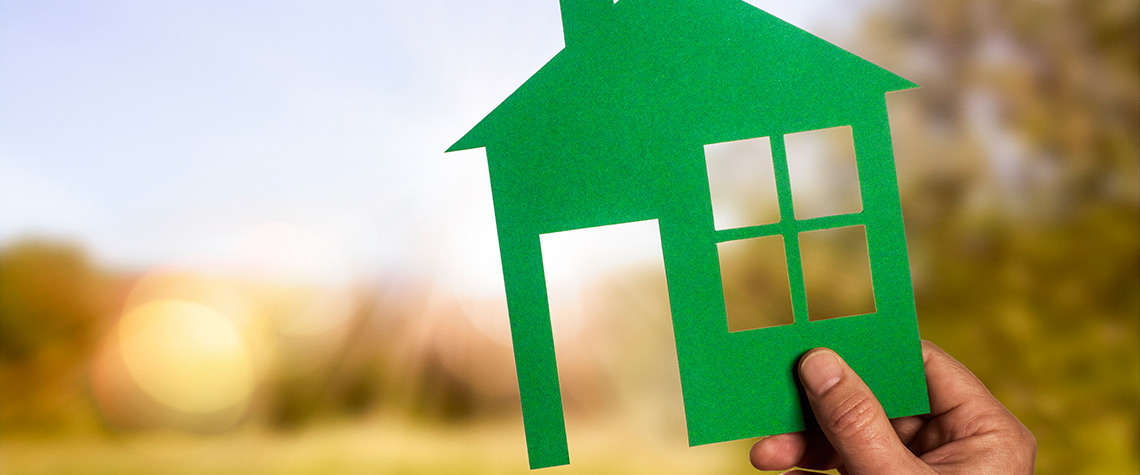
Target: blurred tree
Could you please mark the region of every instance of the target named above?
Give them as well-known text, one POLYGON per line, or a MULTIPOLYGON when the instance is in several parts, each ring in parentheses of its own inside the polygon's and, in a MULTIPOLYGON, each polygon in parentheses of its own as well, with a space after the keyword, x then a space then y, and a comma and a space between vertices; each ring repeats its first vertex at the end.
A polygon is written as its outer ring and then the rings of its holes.
POLYGON ((84 393, 85 381, 84 376, 97 333, 109 313, 107 285, 79 250, 67 244, 31 240, 14 244, 0 252, 0 402, 0 423, 3 429, 54 429, 88 420, 92 414, 89 399, 77 396, 84 393))
POLYGON ((885 65, 924 86, 890 100, 904 112, 893 124, 900 166, 922 333, 962 359, 1036 434, 1040 443, 1039 467, 1042 473, 1128 472, 1140 467, 1140 147, 1140 2, 1121 0, 1095 2, 1012 0, 912 0, 887 2, 866 28, 866 41, 888 60, 885 65))

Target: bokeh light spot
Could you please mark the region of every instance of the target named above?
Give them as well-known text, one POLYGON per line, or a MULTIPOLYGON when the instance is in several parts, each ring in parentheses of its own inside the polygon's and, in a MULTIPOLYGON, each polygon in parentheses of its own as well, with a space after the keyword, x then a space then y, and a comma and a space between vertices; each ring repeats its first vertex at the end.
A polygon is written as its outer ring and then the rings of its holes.
POLYGON ((254 387, 250 360, 239 332, 229 320, 211 308, 188 301, 169 299, 146 304, 129 311, 120 322, 119 333, 121 350, 126 367, 141 388, 149 395, 170 408, 189 413, 202 414, 228 409, 246 400, 254 387))

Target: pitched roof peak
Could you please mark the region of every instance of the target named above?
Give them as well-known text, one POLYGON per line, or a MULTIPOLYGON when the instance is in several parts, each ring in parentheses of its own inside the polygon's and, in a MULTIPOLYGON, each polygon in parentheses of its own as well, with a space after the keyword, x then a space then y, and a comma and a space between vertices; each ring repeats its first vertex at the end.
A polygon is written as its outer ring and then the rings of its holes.
POLYGON ((707 143, 740 139, 738 131, 756 132, 763 127, 791 129, 846 111, 852 98, 881 96, 886 92, 911 88, 916 85, 830 43, 773 16, 741 0, 569 0, 560 0, 566 32, 566 47, 449 149, 453 151, 481 147, 508 136, 518 143, 518 131, 530 128, 562 129, 592 127, 600 131, 616 131, 616 127, 670 127, 677 140, 707 143))

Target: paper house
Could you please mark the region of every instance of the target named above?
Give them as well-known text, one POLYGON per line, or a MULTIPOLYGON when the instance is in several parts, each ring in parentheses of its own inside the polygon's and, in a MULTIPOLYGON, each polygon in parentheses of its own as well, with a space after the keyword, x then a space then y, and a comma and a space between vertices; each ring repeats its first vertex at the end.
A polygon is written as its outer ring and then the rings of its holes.
POLYGON ((798 357, 811 348, 825 346, 836 350, 860 373, 893 417, 927 412, 926 392, 885 96, 914 84, 743 2, 727 0, 561 0, 566 47, 448 150, 486 147, 528 449, 532 468, 569 463, 540 243, 541 234, 654 219, 660 230, 690 445, 802 430, 805 424, 805 408, 793 370, 798 357), (865 226, 875 304, 875 313, 820 321, 809 320, 798 241, 802 232, 857 225, 865 226), (718 252, 718 243, 781 235, 786 255, 794 317, 793 324, 729 332, 718 252), (789 183, 785 135, 840 126, 851 127, 862 211, 798 220, 789 183), (768 136, 781 215, 778 222, 719 231, 714 227, 705 145, 768 136))

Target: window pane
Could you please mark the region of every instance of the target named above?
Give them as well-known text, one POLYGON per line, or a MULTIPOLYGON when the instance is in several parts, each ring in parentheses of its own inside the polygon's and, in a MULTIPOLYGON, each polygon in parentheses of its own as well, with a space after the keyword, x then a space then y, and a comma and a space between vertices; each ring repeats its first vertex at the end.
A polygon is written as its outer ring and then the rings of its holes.
POLYGON ((851 127, 846 126, 788 134, 785 140, 793 200, 796 219, 802 219, 859 212, 862 208, 854 145, 851 127))
POLYGON ((788 273, 782 236, 768 236, 759 238, 725 242, 718 245, 727 312, 729 331, 739 331, 794 323, 789 286, 788 273))
POLYGON ((716 229, 729 229, 778 222, 780 218, 777 198, 770 139, 760 138, 706 145, 705 150, 716 229))
POLYGON ((875 313, 875 306, 866 235, 864 226, 852 226, 801 233, 799 236, 807 299, 809 320, 814 321, 839 317, 875 313))

